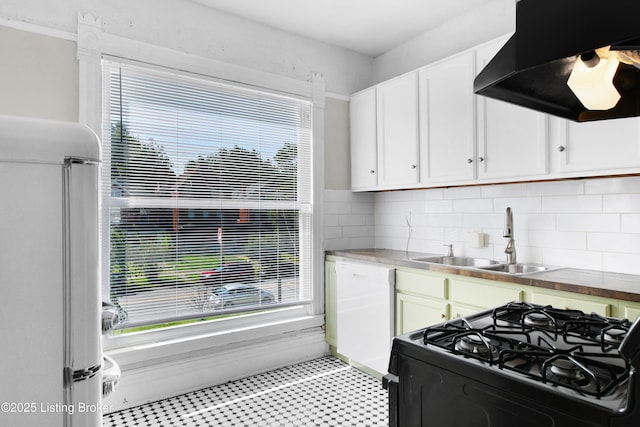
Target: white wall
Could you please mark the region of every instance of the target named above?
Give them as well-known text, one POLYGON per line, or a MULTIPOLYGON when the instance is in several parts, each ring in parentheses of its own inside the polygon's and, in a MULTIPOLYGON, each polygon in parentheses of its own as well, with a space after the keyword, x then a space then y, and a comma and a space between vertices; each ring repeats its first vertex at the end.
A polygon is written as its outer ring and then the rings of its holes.
POLYGON ((561 266, 635 274, 640 274, 640 177, 617 177, 546 182, 480 186, 376 193, 375 198, 375 247, 405 250, 409 230, 405 218, 410 215, 413 229, 409 250, 433 253, 444 253, 446 249, 441 245, 453 242, 455 254, 486 257, 501 260, 505 259, 504 250, 507 240, 502 237, 505 208, 510 205, 514 213, 515 239, 518 261, 537 262, 561 266), (490 235, 489 245, 485 248, 473 248, 467 241, 468 232, 482 232, 490 235))
POLYGON ((420 67, 434 62, 501 36, 515 31, 515 0, 494 0, 486 5, 470 10, 464 14, 444 23, 440 26, 400 45, 374 59, 373 79, 377 83, 420 67))
POLYGON ((313 72, 324 74, 327 91, 344 95, 353 94, 362 84, 371 85, 372 58, 350 51, 300 37, 208 8, 187 0, 55 0, 4 0, 0 6, 0 24, 18 25, 22 23, 33 24, 64 33, 77 34, 77 13, 89 13, 102 19, 104 31, 111 34, 170 48, 175 50, 302 80, 308 80, 313 72))

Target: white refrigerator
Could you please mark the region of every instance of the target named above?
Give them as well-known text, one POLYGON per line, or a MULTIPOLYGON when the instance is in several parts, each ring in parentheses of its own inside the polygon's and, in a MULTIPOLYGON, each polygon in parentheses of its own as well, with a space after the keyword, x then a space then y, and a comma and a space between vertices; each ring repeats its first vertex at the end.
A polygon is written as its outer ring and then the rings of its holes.
POLYGON ((102 389, 101 300, 99 258, 99 178, 100 146, 96 135, 87 127, 74 123, 0 116, 0 343, 0 425, 16 427, 36 426, 59 427, 99 427, 102 422, 102 389))

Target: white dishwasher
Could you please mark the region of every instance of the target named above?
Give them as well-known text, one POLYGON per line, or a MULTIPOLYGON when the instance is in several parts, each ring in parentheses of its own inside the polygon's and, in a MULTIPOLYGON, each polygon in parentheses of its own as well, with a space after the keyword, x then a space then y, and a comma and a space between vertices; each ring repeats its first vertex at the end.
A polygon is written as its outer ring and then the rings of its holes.
POLYGON ((395 269, 387 266, 343 261, 338 261, 336 265, 337 333, 337 352, 357 363, 370 368, 381 374, 387 373, 389 359, 394 332, 395 278, 395 269))

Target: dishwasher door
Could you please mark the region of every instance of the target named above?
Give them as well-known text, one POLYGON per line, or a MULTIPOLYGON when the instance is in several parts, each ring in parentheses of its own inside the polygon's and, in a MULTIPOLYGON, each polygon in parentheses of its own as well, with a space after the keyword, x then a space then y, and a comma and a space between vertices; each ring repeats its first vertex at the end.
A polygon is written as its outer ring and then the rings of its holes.
POLYGON ((387 373, 394 329, 395 281, 395 269, 381 265, 339 261, 336 265, 337 287, 336 293, 337 299, 337 352, 357 363, 372 369, 381 374, 387 373))

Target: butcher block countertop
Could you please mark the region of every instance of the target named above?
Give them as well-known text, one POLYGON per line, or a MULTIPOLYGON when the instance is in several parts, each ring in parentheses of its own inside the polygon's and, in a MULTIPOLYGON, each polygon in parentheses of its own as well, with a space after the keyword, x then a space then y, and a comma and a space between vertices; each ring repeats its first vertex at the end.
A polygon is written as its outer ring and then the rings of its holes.
POLYGON ((413 261, 412 258, 443 255, 384 249, 354 249, 352 250, 335 250, 327 251, 326 254, 356 260, 448 273, 491 280, 513 283, 570 292, 629 301, 640 302, 640 275, 636 275, 570 268, 564 268, 529 274, 513 275, 445 265, 413 261))

